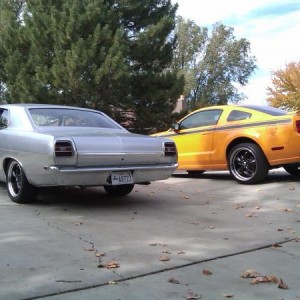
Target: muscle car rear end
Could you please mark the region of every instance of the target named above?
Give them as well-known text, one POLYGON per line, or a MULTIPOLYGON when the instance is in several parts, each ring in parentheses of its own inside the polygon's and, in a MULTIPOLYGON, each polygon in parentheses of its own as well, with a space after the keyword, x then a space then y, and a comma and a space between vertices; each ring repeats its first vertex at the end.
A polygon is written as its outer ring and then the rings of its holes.
POLYGON ((31 201, 37 196, 38 188, 48 186, 103 186, 108 193, 114 195, 125 195, 131 192, 135 184, 147 184, 152 181, 166 179, 173 173, 177 166, 177 152, 175 144, 172 140, 132 134, 104 114, 98 111, 80 108, 61 106, 31 104, 0 105, 0 180, 6 182, 8 193, 12 200, 19 203, 31 201))

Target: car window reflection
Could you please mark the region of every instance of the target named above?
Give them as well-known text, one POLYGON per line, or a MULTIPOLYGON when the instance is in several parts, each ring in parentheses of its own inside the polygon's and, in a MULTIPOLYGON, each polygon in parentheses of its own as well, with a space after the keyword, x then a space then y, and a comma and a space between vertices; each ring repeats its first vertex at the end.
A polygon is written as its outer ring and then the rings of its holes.
POLYGON ((180 125, 180 129, 187 129, 204 126, 211 126, 216 125, 221 115, 222 111, 221 109, 216 109, 214 110, 209 110, 205 111, 197 112, 189 116, 182 121, 180 125))

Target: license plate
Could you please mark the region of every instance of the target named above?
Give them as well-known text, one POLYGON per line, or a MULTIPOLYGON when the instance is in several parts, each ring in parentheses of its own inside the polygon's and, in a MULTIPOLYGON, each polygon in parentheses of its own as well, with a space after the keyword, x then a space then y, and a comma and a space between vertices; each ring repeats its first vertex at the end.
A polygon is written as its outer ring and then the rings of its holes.
POLYGON ((133 179, 132 173, 129 171, 125 171, 121 172, 113 172, 111 175, 112 186, 113 185, 131 184, 134 182, 133 179))

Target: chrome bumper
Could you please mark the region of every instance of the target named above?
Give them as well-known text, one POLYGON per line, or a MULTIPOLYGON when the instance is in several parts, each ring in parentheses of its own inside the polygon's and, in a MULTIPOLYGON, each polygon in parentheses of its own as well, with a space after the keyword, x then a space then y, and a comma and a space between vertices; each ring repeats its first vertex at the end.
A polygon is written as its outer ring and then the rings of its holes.
POLYGON ((151 181, 162 180, 169 178, 179 165, 174 163, 175 164, 161 165, 150 165, 135 166, 101 167, 82 167, 78 168, 62 166, 52 166, 46 167, 55 182, 54 184, 60 186, 98 186, 109 185, 111 173, 121 171, 131 171, 134 179, 134 183, 142 183, 151 181))

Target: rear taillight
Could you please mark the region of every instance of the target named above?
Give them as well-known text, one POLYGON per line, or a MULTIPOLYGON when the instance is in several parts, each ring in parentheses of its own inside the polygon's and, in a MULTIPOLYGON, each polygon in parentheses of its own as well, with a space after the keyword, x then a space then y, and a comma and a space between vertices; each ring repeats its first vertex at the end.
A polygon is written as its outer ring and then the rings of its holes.
POLYGON ((165 142, 164 145, 164 150, 165 156, 175 156, 177 155, 177 151, 176 146, 174 142, 165 142))
POLYGON ((300 120, 296 120, 296 128, 298 133, 300 133, 300 120))
POLYGON ((55 144, 55 156, 58 157, 66 156, 68 157, 73 156, 73 150, 72 145, 70 141, 57 141, 55 144))

